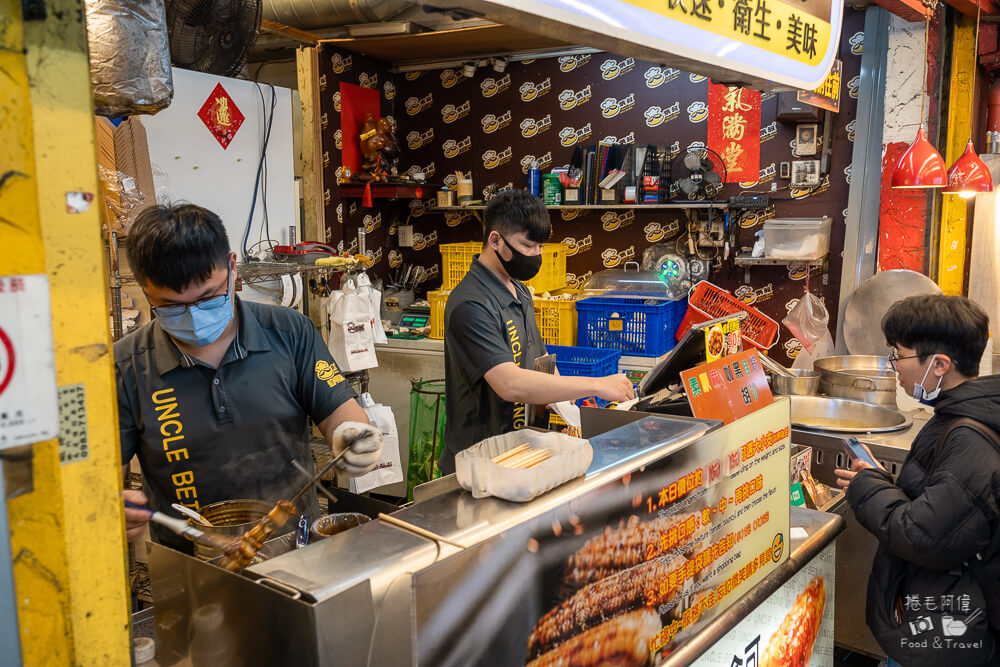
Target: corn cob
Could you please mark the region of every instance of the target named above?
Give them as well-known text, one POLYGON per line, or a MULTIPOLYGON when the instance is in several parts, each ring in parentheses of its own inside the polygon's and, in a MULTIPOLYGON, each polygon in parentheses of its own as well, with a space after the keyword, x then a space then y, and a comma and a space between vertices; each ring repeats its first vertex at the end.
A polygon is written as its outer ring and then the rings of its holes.
POLYGON ((809 664, 810 658, 823 616, 825 605, 825 583, 822 577, 813 577, 802 592, 798 595, 792 608, 785 617, 779 627, 771 637, 761 657, 760 667, 804 667, 809 664))
MULTIPOLYGON (((632 516, 625 525, 616 529, 606 528, 603 534, 591 539, 569 558, 563 572, 561 584, 561 593, 565 598, 582 587, 618 572, 635 566, 649 560, 650 554, 660 555, 660 537, 668 533, 671 528, 679 526, 685 521, 688 515, 674 515, 640 523, 637 517, 632 516)), ((707 526, 702 526, 691 535, 680 541, 673 548, 688 546, 707 532, 707 526)))
POLYGON ((529 663, 527 667, 590 667, 598 664, 604 667, 643 667, 649 663, 648 641, 660 631, 661 625, 659 617, 653 610, 645 609, 613 619, 587 631, 563 643, 529 663))
POLYGON ((658 605, 679 592, 679 585, 667 589, 669 573, 682 565, 686 559, 664 557, 629 569, 582 588, 567 600, 547 613, 537 622, 528 640, 528 658, 532 659, 571 637, 615 617, 647 605, 658 605))

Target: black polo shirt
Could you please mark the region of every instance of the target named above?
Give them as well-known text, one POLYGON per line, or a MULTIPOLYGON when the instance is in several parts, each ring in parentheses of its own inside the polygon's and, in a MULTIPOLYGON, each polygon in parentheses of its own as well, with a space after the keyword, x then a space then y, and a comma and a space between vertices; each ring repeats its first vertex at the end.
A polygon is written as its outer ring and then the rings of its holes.
MULTIPOLYGON (((309 418, 319 423, 356 394, 339 370, 310 319, 288 308, 237 300, 238 333, 217 370, 183 353, 154 321, 114 344, 122 459, 125 464, 138 455, 151 508, 178 515, 169 505, 174 502, 194 508, 230 499, 260 499, 269 503, 291 496, 306 480, 290 463, 293 459, 312 471, 309 418)), ((190 552, 190 543, 153 525, 153 536, 157 541, 190 552)), ((299 510, 315 516, 318 508, 314 490, 299 502, 299 510)))
POLYGON ((493 390, 483 377, 486 372, 501 363, 512 362, 525 369, 533 369, 535 359, 545 354, 545 348, 535 319, 532 296, 524 283, 514 280, 517 298, 510 292, 496 275, 481 263, 476 254, 467 274, 449 295, 444 316, 444 348, 446 379, 446 403, 445 444, 438 464, 443 474, 454 472, 454 454, 488 437, 501 434, 523 427, 526 419, 525 406, 504 401, 493 390))

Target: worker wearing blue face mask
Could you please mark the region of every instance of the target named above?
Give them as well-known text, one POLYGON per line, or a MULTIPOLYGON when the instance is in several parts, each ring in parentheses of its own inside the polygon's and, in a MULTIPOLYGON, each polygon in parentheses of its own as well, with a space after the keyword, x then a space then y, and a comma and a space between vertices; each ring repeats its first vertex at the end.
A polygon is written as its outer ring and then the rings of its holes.
MULTIPOLYGON (((202 207, 187 205, 149 207, 138 216, 128 233, 128 259, 156 319, 114 344, 122 460, 126 467, 135 455, 141 464, 145 492, 125 491, 126 500, 177 516, 170 504, 177 503, 195 509, 223 500, 254 499, 271 503, 290 496, 303 481, 292 460, 311 470, 310 421, 315 422, 335 454, 345 451, 338 464, 347 474, 363 474, 380 461, 381 433, 374 429, 309 318, 289 308, 242 301, 236 296, 236 261, 220 218, 202 207)), ((126 508, 126 531, 130 540, 142 535, 150 513, 126 508)), ((190 543, 152 526, 153 539, 190 553, 190 543)), ((299 511, 314 516, 319 512, 314 490, 299 502, 299 511)))
POLYGON ((1000 466, 1000 375, 977 377, 980 361, 989 335, 988 318, 980 307, 965 297, 936 295, 911 297, 893 305, 881 323, 890 351, 889 360, 904 391, 934 408, 934 415, 917 435, 895 481, 887 471, 852 458, 849 469, 835 472, 859 523, 876 537, 879 544, 869 581, 866 611, 868 625, 892 664, 913 667, 946 665, 1000 665, 1000 466))

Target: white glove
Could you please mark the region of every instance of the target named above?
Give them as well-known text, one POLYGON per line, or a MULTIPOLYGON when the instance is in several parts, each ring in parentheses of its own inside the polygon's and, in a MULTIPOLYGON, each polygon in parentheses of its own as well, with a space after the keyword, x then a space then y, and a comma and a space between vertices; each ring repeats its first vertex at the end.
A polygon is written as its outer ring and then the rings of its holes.
POLYGON ((339 424, 331 436, 331 445, 335 456, 344 453, 337 463, 337 467, 351 475, 359 475, 369 472, 381 461, 382 441, 381 431, 372 425, 349 421, 339 424))

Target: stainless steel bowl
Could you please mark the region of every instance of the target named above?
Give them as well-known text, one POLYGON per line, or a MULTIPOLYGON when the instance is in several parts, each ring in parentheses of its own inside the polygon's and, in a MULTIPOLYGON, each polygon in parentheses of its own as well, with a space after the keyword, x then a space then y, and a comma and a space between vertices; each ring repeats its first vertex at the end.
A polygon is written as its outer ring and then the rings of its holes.
POLYGON ((785 376, 777 374, 772 375, 772 389, 775 394, 784 395, 814 395, 818 393, 820 381, 820 373, 806 369, 787 369, 791 376, 785 376))
POLYGON ((818 396, 792 396, 790 400, 791 404, 791 421, 794 426, 815 430, 850 433, 855 432, 887 432, 905 429, 912 424, 912 418, 896 410, 881 406, 851 400, 818 396))
POLYGON ((850 355, 823 358, 814 362, 814 369, 820 372, 820 391, 828 396, 848 399, 881 405, 892 408, 896 408, 896 393, 897 377, 886 357, 870 355, 850 355))
POLYGON ((370 521, 370 517, 366 515, 358 513, 338 513, 324 515, 315 520, 312 525, 310 532, 310 539, 315 540, 322 539, 361 525, 370 521))
MULTIPOLYGON (((220 536, 237 538, 241 536, 270 511, 272 505, 264 501, 248 499, 237 499, 218 502, 199 508, 199 513, 206 519, 212 523, 213 527, 201 527, 205 532, 215 534, 220 536)), ((221 555, 221 551, 196 542, 194 546, 194 555, 201 560, 209 560, 221 555)))

